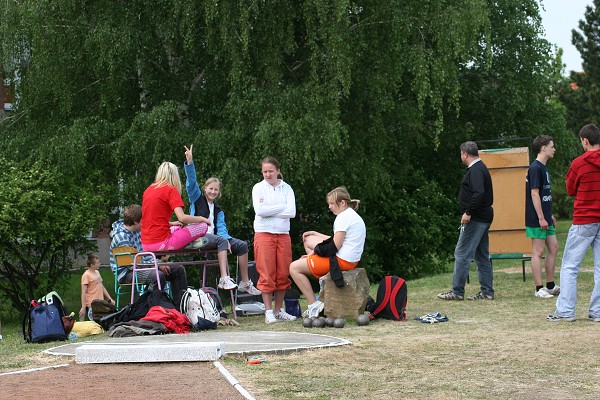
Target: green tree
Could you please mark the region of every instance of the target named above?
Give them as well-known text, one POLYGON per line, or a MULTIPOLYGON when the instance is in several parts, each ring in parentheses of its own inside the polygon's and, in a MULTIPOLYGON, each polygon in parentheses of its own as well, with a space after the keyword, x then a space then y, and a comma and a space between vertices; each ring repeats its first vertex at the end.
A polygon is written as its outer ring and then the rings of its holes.
POLYGON ((363 264, 375 279, 387 272, 410 277, 439 272, 450 255, 456 239, 455 196, 462 169, 456 152, 461 141, 528 136, 560 129, 561 112, 547 98, 555 77, 554 60, 549 56, 550 46, 540 37, 539 10, 535 0, 351 1, 346 0, 228 1, 157 0, 151 6, 140 0, 117 4, 76 0, 25 0, 0 3, 0 49, 7 70, 20 72, 18 108, 11 118, 1 123, 0 149, 18 162, 39 161, 44 165, 55 165, 75 182, 93 174, 111 189, 107 213, 117 206, 138 201, 162 160, 183 164, 183 146, 193 143, 198 177, 219 176, 224 182, 222 203, 232 232, 240 238, 252 238, 251 186, 260 179, 259 160, 270 154, 281 159, 285 180, 295 189, 299 217, 291 224, 296 256, 300 254, 300 231, 311 229, 330 232, 332 221, 326 214, 324 195, 335 186, 345 185, 358 200, 369 231, 363 264))
POLYGON ((105 201, 98 187, 88 181, 71 182, 71 178, 53 169, 48 169, 39 164, 34 164, 27 167, 0 159, 0 277, 0 295, 9 300, 13 307, 23 312, 27 309, 29 301, 59 287, 64 281, 74 264, 73 257, 93 249, 94 245, 85 238, 91 230, 98 227, 104 216, 105 201))
MULTIPOLYGON (((560 107, 564 108, 566 115, 566 123, 569 133, 557 147, 557 154, 563 156, 558 164, 560 172, 565 173, 572 159, 581 154, 583 150, 578 139, 579 130, 586 124, 600 122, 600 109, 598 105, 600 98, 600 70, 598 64, 598 60, 600 56, 600 15, 598 10, 599 2, 595 0, 592 5, 587 6, 584 15, 584 19, 579 21, 578 26, 579 30, 572 29, 572 42, 578 50, 582 59, 583 72, 570 71, 570 76, 559 81, 554 87, 556 97, 560 103, 560 107)), ((573 200, 567 196, 563 185, 555 203, 560 216, 566 217, 571 215, 573 206, 573 200)))
POLYGON ((598 62, 600 55, 600 11, 598 10, 599 2, 595 0, 592 5, 586 7, 584 19, 579 21, 578 29, 572 29, 572 42, 580 53, 582 60, 583 73, 572 71, 569 78, 562 81, 556 88, 558 97, 567 109, 567 118, 568 128, 576 135, 582 126, 589 123, 598 123, 600 119, 600 111, 598 104, 600 97, 600 69, 598 62))

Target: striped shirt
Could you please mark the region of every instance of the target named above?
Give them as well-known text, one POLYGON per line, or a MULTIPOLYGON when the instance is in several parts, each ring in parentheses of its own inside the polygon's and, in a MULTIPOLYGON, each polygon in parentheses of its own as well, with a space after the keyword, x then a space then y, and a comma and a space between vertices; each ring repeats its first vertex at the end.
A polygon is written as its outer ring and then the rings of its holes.
MULTIPOLYGON (((110 246, 110 266, 114 273, 117 269, 116 261, 112 253, 113 248, 125 246, 131 246, 135 248, 139 251, 143 251, 141 241, 140 230, 132 232, 126 229, 123 220, 113 222, 111 234, 112 238, 110 246)), ((120 283, 129 271, 129 268, 120 268, 118 274, 118 279, 120 283)))

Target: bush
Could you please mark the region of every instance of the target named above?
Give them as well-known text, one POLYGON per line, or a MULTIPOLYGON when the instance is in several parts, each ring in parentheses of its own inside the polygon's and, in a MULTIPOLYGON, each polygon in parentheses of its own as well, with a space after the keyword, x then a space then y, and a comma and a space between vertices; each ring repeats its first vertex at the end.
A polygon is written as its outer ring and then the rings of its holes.
POLYGON ((101 190, 89 181, 76 181, 68 178, 58 171, 37 163, 25 166, 0 159, 0 273, 3 277, 0 281, 0 295, 22 314, 27 308, 30 300, 56 288, 69 276, 68 271, 72 268, 74 256, 93 250, 93 244, 85 238, 97 226, 107 213, 101 190))
POLYGON ((366 264, 370 280, 376 283, 383 275, 394 274, 410 279, 442 272, 456 241, 456 231, 452 229, 457 207, 456 203, 445 196, 436 182, 428 179, 417 170, 410 174, 410 182, 403 182, 402 186, 394 187, 387 193, 380 193, 376 199, 371 199, 365 219, 367 227, 367 242, 362 263, 366 264))

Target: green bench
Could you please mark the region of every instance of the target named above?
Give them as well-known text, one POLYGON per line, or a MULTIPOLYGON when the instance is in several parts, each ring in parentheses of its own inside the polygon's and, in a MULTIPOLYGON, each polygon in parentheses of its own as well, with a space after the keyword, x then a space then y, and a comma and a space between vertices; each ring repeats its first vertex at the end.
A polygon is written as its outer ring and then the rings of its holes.
POLYGON ((522 274, 523 282, 527 281, 526 280, 526 274, 525 265, 527 261, 531 261, 531 254, 513 253, 504 253, 500 254, 490 254, 490 262, 493 268, 493 260, 503 260, 512 259, 521 260, 522 264, 522 274))

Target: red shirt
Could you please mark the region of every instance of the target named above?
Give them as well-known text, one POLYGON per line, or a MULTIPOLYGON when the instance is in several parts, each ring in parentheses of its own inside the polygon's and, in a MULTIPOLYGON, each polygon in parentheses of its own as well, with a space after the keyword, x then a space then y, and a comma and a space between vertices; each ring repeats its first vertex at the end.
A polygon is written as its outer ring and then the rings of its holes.
POLYGON ((588 151, 573 161, 566 176, 566 183, 567 195, 575 197, 573 216, 573 224, 580 225, 600 222, 600 150, 588 151))
POLYGON ((174 187, 167 185, 156 187, 153 183, 145 191, 143 195, 142 202, 141 239, 143 244, 152 244, 162 242, 171 235, 169 223, 175 207, 184 207, 184 203, 179 192, 174 187))

